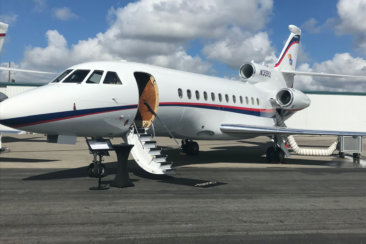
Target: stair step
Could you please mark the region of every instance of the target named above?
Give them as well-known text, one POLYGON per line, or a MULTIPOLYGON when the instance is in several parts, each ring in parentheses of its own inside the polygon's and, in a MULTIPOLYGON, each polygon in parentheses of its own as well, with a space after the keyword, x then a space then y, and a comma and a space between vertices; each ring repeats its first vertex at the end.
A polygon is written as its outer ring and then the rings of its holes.
POLYGON ((150 141, 151 139, 151 135, 147 134, 142 134, 144 135, 140 135, 140 140, 141 142, 150 141))
POLYGON ((150 140, 146 141, 142 141, 142 142, 144 146, 147 145, 155 145, 158 143, 155 141, 150 140))
POLYGON ((173 169, 171 168, 171 164, 168 165, 160 166, 160 169, 164 171, 173 169))
POLYGON ((161 149, 153 148, 155 149, 148 149, 148 153, 153 156, 161 155, 161 149))
POLYGON ((162 164, 167 162, 165 157, 157 157, 153 159, 154 162, 162 164))

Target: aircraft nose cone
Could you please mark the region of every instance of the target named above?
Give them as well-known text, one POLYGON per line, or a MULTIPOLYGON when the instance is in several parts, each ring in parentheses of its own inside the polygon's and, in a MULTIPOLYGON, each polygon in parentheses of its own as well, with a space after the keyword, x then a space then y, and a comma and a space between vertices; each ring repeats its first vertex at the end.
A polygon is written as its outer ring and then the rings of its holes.
POLYGON ((3 102, 0 102, 0 125, 5 118, 3 102))
POLYGON ((7 120, 8 119, 10 118, 10 115, 7 109, 7 102, 6 100, 1 102, 0 103, 0 124, 4 125, 8 125, 7 120))

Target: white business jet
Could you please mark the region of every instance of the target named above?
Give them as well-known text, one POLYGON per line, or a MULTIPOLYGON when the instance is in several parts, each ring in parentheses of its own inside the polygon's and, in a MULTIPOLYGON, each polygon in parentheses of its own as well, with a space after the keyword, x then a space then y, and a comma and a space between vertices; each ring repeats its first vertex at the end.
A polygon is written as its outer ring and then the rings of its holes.
POLYGON ((288 153, 284 144, 287 136, 294 134, 366 136, 366 132, 332 131, 318 131, 287 128, 283 122, 297 111, 304 109, 310 105, 310 99, 302 92, 293 88, 294 75, 312 75, 357 78, 353 76, 299 72, 295 70, 301 31, 297 26, 289 25, 290 35, 274 68, 268 67, 251 62, 241 66, 239 73, 242 80, 237 81, 169 69, 150 65, 119 61, 84 63, 70 67, 49 84, 5 100, 0 105, 0 123, 15 128, 27 131, 52 135, 95 137, 123 137, 126 142, 133 145, 132 154, 137 162, 145 171, 155 174, 166 174, 172 171, 171 164, 167 162, 151 139, 151 133, 160 136, 168 136, 182 139, 182 150, 189 154, 197 154, 199 148, 197 143, 191 140, 225 140, 249 138, 264 135, 273 137, 274 145, 267 150, 267 160, 272 161, 281 161, 288 153))
MULTIPOLYGON (((19 130, 18 130, 4 126, 0 124, 0 152, 4 151, 6 149, 2 147, 2 135, 3 133, 7 134, 9 133, 14 134, 18 134, 22 132, 19 130)), ((0 22, 0 52, 1 52, 5 37, 8 29, 8 25, 4 23, 0 22)), ((6 95, 0 92, 0 102, 8 98, 6 95)))

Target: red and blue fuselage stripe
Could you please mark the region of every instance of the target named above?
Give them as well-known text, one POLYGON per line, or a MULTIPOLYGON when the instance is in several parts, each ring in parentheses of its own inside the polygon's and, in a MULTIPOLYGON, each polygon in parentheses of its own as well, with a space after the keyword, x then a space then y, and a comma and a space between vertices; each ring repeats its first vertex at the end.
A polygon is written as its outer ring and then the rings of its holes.
POLYGON ((86 109, 79 110, 75 110, 60 112, 43 114, 20 117, 2 120, 0 120, 0 124, 15 128, 30 126, 40 124, 59 121, 64 120, 83 117, 87 116, 94 115, 111 112, 126 110, 131 109, 137 109, 137 104, 133 105, 98 108, 86 109))
POLYGON ((196 103, 176 102, 166 102, 158 104, 161 106, 165 106, 186 107, 197 108, 208 109, 217 110, 236 113, 245 114, 255 116, 263 117, 267 117, 271 118, 275 116, 274 111, 273 109, 267 109, 251 108, 234 106, 222 105, 213 104, 201 103, 196 103))
MULTIPOLYGON (((139 106, 136 104, 134 105, 120 106, 99 108, 95 108, 79 110, 75 110, 43 114, 0 120, 0 124, 15 128, 23 127, 65 120, 100 114, 105 113, 126 110, 131 109, 135 109, 139 106)), ((162 107, 185 107, 216 110, 236 113, 249 115, 261 117, 266 117, 271 118, 275 116, 273 109, 263 109, 251 108, 232 106, 212 104, 202 103, 193 103, 163 102, 159 104, 162 107)))

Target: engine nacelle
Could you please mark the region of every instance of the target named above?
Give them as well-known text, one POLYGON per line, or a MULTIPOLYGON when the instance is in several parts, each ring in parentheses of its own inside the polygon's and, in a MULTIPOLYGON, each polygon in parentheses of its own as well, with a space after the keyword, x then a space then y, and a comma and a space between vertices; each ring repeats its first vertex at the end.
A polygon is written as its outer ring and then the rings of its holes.
POLYGON ((256 83, 265 81, 271 78, 272 77, 272 73, 271 68, 251 62, 252 63, 246 63, 241 66, 239 70, 239 74, 241 78, 245 81, 251 82, 252 83, 256 83))
POLYGON ((284 88, 279 91, 276 96, 276 102, 281 109, 297 111, 295 110, 301 110, 308 107, 310 105, 311 101, 307 95, 300 91, 292 88, 284 88))

